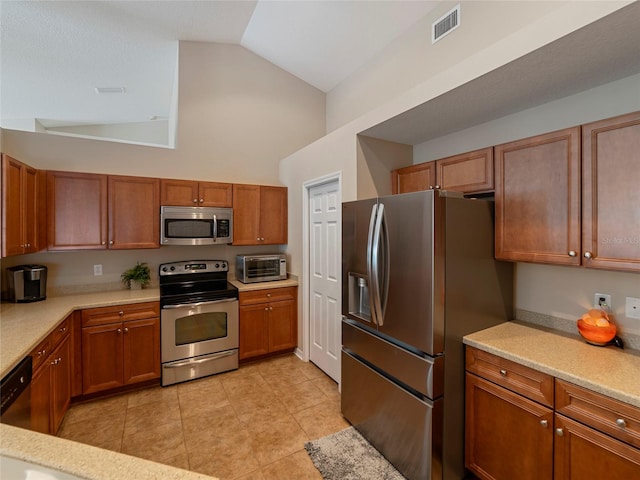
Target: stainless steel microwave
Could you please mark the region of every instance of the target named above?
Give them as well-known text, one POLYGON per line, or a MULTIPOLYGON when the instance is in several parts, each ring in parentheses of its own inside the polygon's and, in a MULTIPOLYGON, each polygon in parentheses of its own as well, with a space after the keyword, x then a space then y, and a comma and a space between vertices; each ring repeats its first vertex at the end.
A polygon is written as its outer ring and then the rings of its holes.
POLYGON ((236 260, 236 279, 244 283, 250 283, 283 280, 287 278, 287 267, 286 256, 283 254, 266 254, 264 255, 237 255, 236 260))
POLYGON ((193 207, 171 206, 161 206, 161 245, 199 245, 230 244, 233 240, 233 208, 193 207))

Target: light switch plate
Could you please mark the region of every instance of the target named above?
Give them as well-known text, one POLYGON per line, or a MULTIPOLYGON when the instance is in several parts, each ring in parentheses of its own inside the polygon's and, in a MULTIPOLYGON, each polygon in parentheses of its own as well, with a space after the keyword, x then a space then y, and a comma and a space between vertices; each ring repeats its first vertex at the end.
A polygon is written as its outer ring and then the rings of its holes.
POLYGON ((103 273, 102 268, 102 264, 97 264, 93 266, 94 272, 94 276, 101 276, 103 273))

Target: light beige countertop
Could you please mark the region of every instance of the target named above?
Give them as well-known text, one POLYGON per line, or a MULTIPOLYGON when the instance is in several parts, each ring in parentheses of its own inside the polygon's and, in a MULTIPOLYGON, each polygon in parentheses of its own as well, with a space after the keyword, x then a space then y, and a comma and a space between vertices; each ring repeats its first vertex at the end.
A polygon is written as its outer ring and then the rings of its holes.
POLYGON ((60 471, 90 480, 120 480, 130 478, 134 478, 138 480, 211 480, 215 478, 201 474, 98 448, 49 435, 42 434, 6 425, 0 424, 0 453, 5 456, 37 464, 54 470, 60 471))
POLYGON ((462 339, 465 344, 510 360, 629 404, 640 407, 640 352, 633 350, 622 350, 614 346, 600 347, 588 344, 578 335, 572 335, 537 326, 513 321, 509 322, 468 335, 462 339))
POLYGON ((237 288, 238 288, 239 292, 251 291, 267 289, 289 287, 298 286, 298 281, 296 277, 290 276, 288 279, 284 280, 268 282, 251 283, 247 284, 243 283, 238 280, 234 279, 230 279, 229 282, 237 288))
POLYGON ((0 378, 4 376, 25 357, 69 314, 78 309, 153 301, 159 301, 159 288, 154 288, 138 290, 121 290, 50 297, 43 301, 28 303, 0 303, 0 378))

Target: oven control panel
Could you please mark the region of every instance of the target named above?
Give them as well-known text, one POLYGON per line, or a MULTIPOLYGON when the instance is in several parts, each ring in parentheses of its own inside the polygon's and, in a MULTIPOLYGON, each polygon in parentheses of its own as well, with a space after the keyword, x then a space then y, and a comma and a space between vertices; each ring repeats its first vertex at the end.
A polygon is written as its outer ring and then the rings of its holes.
POLYGON ((228 272, 228 262, 225 260, 196 260, 192 261, 186 261, 166 263, 159 266, 159 275, 162 276, 184 274, 209 273, 220 272, 228 272))

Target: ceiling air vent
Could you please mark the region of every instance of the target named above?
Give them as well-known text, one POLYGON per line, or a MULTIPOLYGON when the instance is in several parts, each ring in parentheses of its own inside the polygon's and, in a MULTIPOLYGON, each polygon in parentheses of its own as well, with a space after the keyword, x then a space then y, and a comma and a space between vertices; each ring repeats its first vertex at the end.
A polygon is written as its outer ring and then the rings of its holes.
POLYGON ((437 20, 432 25, 432 44, 433 44, 460 26, 460 4, 459 4, 437 20))

